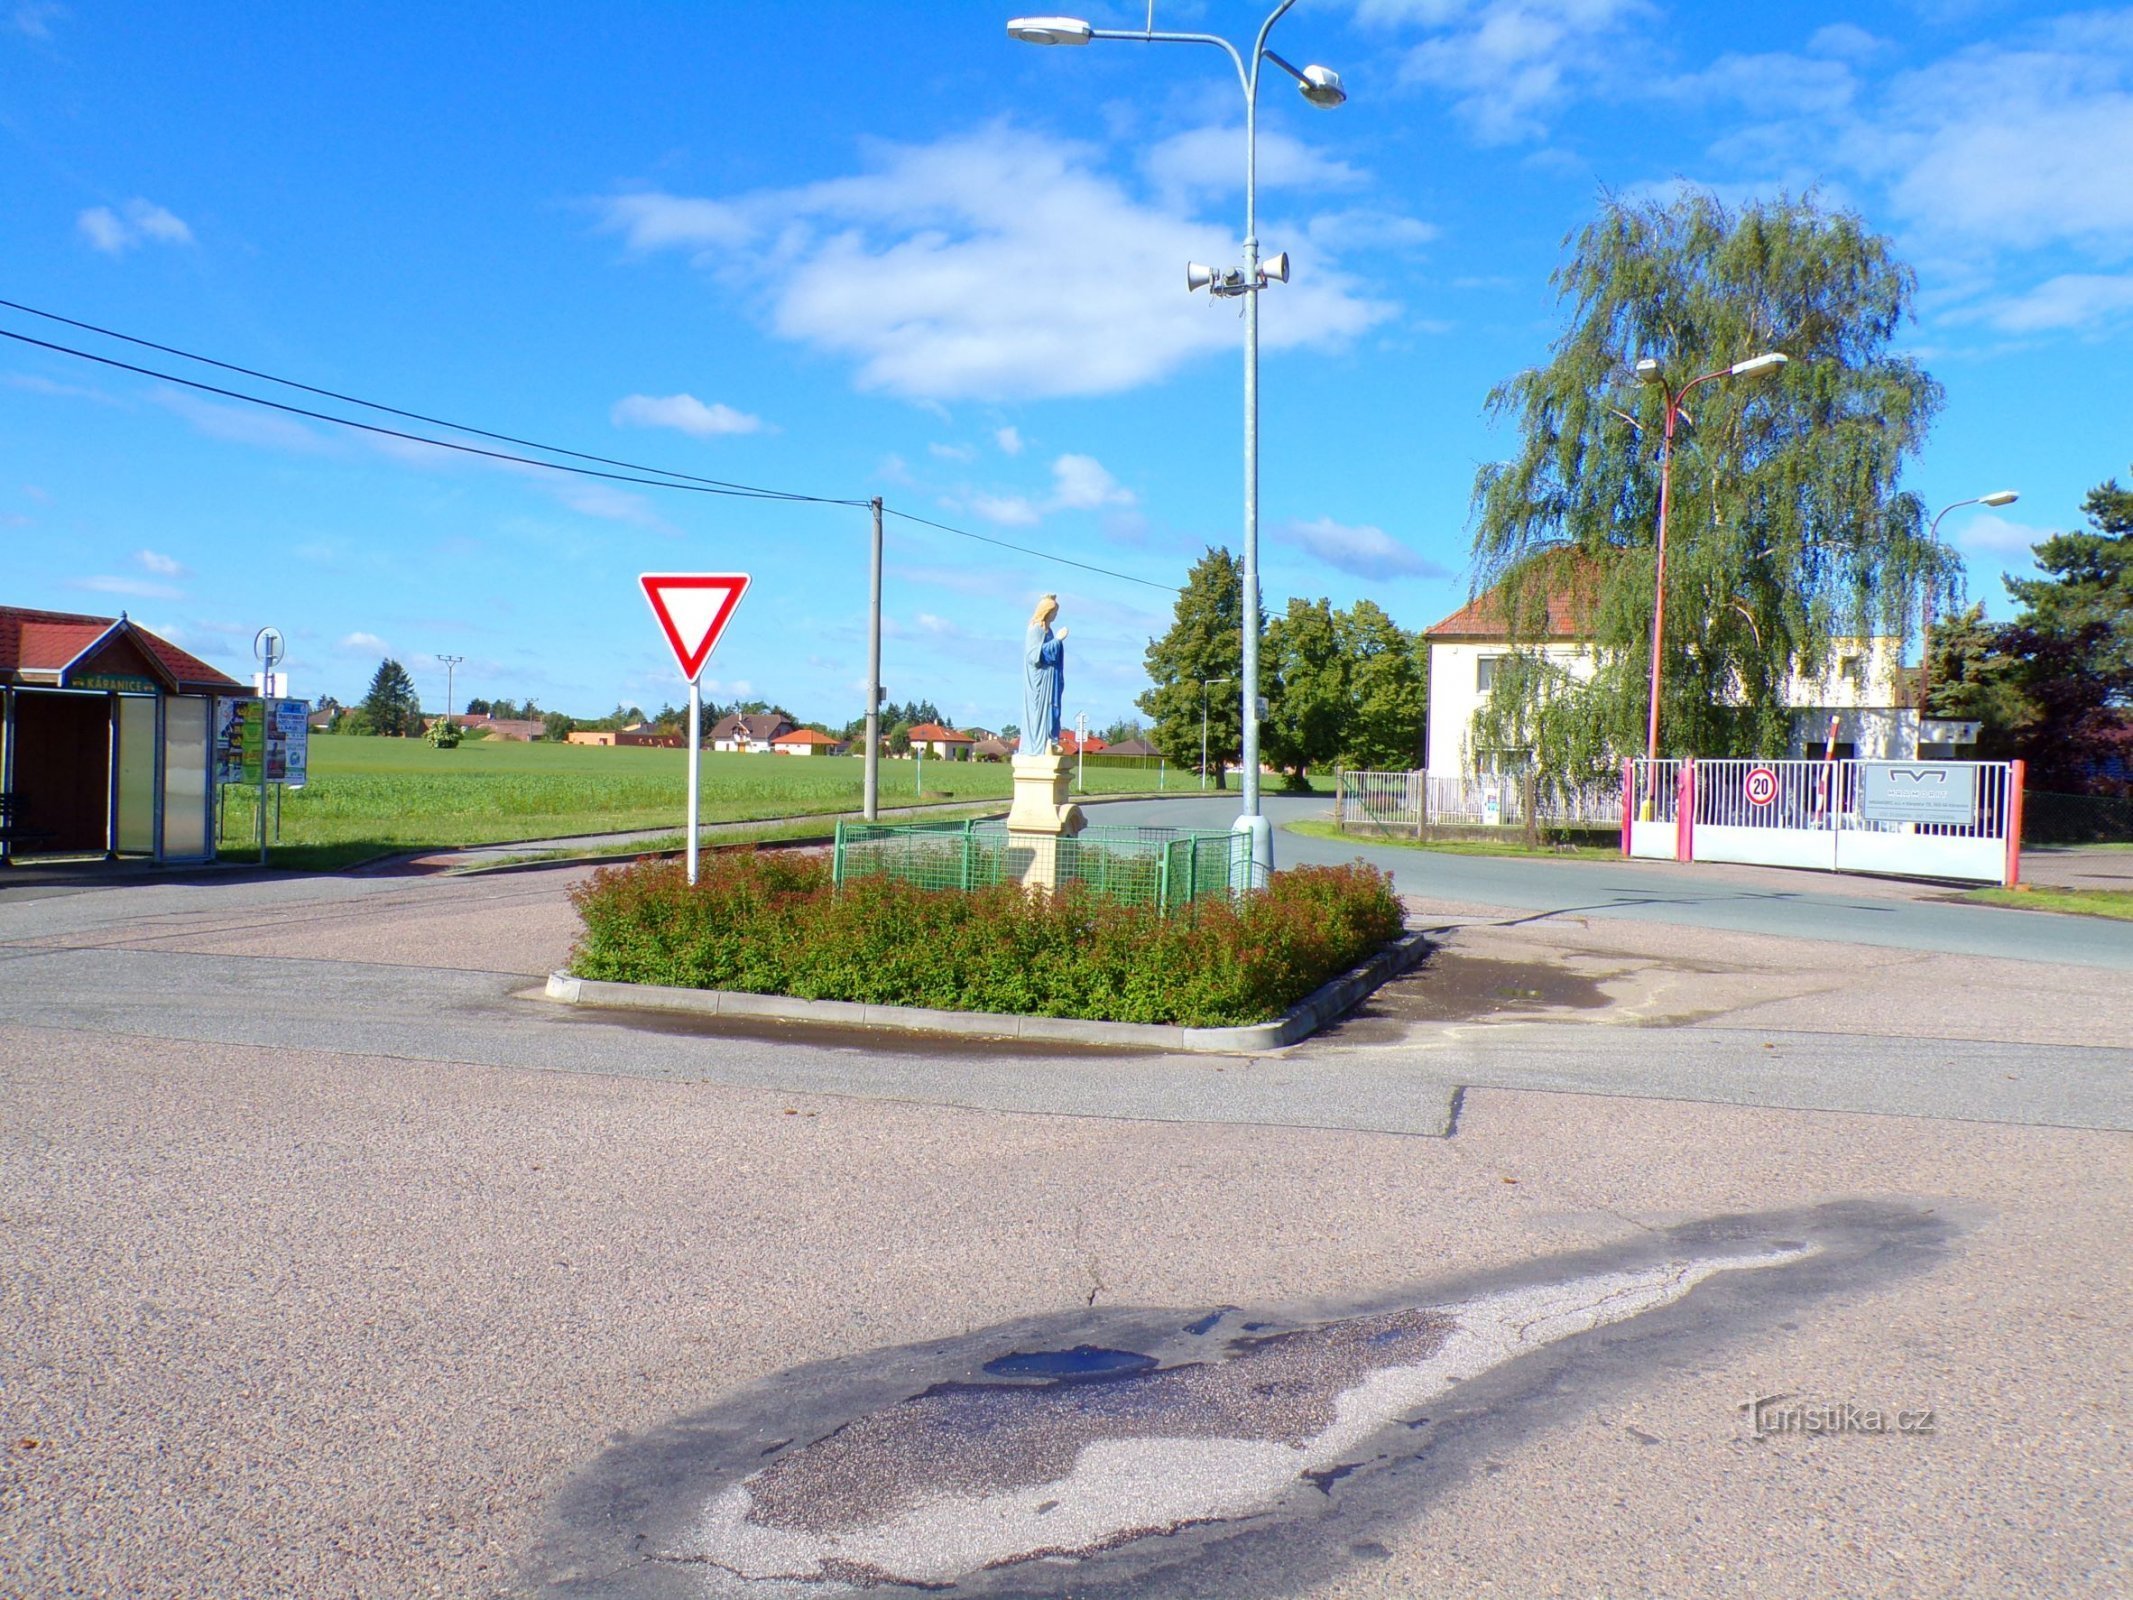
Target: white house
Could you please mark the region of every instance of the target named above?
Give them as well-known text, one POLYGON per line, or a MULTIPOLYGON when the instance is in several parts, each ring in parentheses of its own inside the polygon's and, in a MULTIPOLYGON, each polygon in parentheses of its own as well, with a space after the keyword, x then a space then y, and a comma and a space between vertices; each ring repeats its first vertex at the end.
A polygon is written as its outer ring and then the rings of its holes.
MULTIPOLYGON (((1793 675, 1785 697, 1793 712, 1789 756, 1817 759, 1824 754, 1832 715, 1837 719, 1836 756, 1902 760, 1913 755, 1917 729, 1916 710, 1902 706, 1900 642, 1890 636, 1837 642, 1828 671, 1820 681, 1793 675)), ((1490 590, 1424 632, 1429 648, 1426 766, 1431 775, 1489 774, 1515 762, 1517 753, 1473 748, 1474 717, 1488 698, 1499 663, 1512 652, 1498 592, 1490 590)), ((1521 646, 1582 680, 1594 675, 1598 659, 1577 597, 1566 591, 1548 595, 1546 626, 1521 646)))
POLYGON ((714 751, 741 753, 772 753, 778 738, 793 731, 795 723, 779 714, 747 714, 729 713, 718 721, 711 730, 710 741, 714 751))

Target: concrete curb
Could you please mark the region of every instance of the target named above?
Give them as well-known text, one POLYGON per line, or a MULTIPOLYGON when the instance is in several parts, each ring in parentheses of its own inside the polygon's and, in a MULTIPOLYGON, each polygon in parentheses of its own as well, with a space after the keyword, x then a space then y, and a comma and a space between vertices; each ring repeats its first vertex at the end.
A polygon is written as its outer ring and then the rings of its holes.
POLYGON ((905 1007, 589 980, 558 972, 548 978, 544 993, 550 1001, 591 1007, 817 1023, 823 1025, 1104 1046, 1176 1053, 1248 1054, 1275 1050, 1291 1045, 1341 1017, 1381 985, 1416 966, 1431 948, 1426 932, 1412 929, 1353 971, 1326 984, 1278 1018, 1251 1026, 1200 1028, 905 1007))

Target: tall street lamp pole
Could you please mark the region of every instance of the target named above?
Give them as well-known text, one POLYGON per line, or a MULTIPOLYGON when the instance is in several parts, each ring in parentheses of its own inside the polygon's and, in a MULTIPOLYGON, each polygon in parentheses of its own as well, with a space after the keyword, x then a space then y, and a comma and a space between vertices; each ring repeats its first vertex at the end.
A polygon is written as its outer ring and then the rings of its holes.
MULTIPOLYGON (((1921 601, 1921 660, 1917 694, 1918 734, 1914 744, 1914 758, 1923 742, 1923 723, 1926 717, 1930 672, 1931 635, 1936 612, 1937 596, 1933 578, 1929 573, 1924 585, 1921 601)), ((2014 503, 2020 498, 2015 490, 2001 490, 1956 501, 1940 509, 1930 521, 1928 539, 1929 546, 1938 546, 1938 528, 1943 518, 1954 510, 1973 505, 1999 507, 2014 503)))
POLYGON ((1772 371, 1788 363, 1790 358, 1782 352, 1765 352, 1699 376, 1677 390, 1668 388, 1659 362, 1649 357, 1636 362, 1636 374, 1641 382, 1661 385, 1665 398, 1663 435, 1660 453, 1661 479, 1655 570, 1655 599, 1649 686, 1647 761, 1657 760, 1662 671, 1667 540, 1670 505, 1670 474, 1672 447, 1677 422, 1683 415, 1682 402, 1692 390, 1711 381, 1772 371))
POLYGON ((1207 785, 1208 759, 1208 690, 1212 685, 1233 682, 1233 678, 1226 676, 1211 680, 1203 680, 1201 684, 1203 691, 1203 711, 1202 744, 1200 770, 1200 787, 1203 792, 1207 785))
POLYGON ((1271 835, 1263 822, 1247 822, 1260 814, 1259 749, 1258 398, 1259 332, 1258 292, 1270 281, 1287 281, 1290 266, 1285 252, 1262 263, 1256 229, 1256 109, 1261 65, 1269 60, 1295 80, 1306 101, 1325 110, 1339 106, 1347 98, 1337 71, 1315 64, 1299 69, 1267 48, 1269 33, 1296 0, 1282 0, 1260 25, 1248 58, 1227 39, 1215 34, 1155 31, 1152 25, 1140 31, 1100 29, 1071 17, 1024 17, 1008 22, 1010 38, 1045 45, 1084 45, 1094 40, 1211 45, 1229 54, 1245 97, 1245 233, 1241 268, 1212 269, 1188 263, 1187 292, 1204 287, 1214 296, 1245 298, 1244 456, 1245 492, 1242 580, 1242 674, 1241 679, 1243 799, 1239 827, 1252 832, 1255 866, 1262 872, 1271 869, 1271 835))

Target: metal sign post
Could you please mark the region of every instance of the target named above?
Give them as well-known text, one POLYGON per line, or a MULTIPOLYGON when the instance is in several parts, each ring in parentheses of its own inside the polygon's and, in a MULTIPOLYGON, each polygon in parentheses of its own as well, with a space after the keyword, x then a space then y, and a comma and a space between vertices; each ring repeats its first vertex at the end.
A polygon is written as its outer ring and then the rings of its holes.
POLYGON ((687 882, 693 886, 698 880, 699 850, 701 719, 700 674, 751 581, 748 574, 641 574, 640 584, 689 687, 685 869, 687 882))
POLYGON ((259 630, 254 640, 255 658, 260 661, 263 675, 261 695, 252 708, 257 714, 257 753, 259 768, 258 811, 259 864, 264 867, 268 862, 268 793, 269 694, 276 686, 276 669, 286 653, 284 640, 278 629, 269 626, 259 630))

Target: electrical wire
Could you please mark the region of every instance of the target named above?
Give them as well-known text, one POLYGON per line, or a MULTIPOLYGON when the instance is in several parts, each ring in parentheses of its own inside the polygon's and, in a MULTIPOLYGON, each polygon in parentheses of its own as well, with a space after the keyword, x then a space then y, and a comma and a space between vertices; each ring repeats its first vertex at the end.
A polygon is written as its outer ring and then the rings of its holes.
POLYGON ((0 336, 39 348, 295 416, 470 455, 569 474, 714 496, 861 507, 870 503, 866 500, 818 496, 740 485, 713 486, 703 482, 686 482, 667 477, 648 477, 556 462, 422 435, 300 407, 53 343, 0 327, 0 336))
POLYGON ((1090 572, 1170 593, 1176 593, 1178 586, 1147 579, 981 534, 883 505, 884 514, 961 537, 1081 569, 1090 572))
MULTIPOLYGON (((710 478, 582 452, 456 422, 338 392, 128 334, 2 298, 0 306, 178 358, 348 404, 469 435, 624 470, 611 471, 536 458, 423 435, 306 408, 101 355, 1 328, 0 336, 56 353, 306 419, 503 462, 634 485, 727 497, 851 507, 869 506, 871 500, 812 495, 710 478)), ((972 531, 885 505, 883 514, 958 537, 1167 593, 1175 593, 1178 587, 972 531)))
POLYGON ((752 486, 591 454, 467 425, 305 383, 142 338, 10 300, 0 299, 0 307, 22 312, 136 346, 321 397, 461 433, 606 466, 712 486, 798 500, 812 500, 816 497, 758 489, 752 486))

